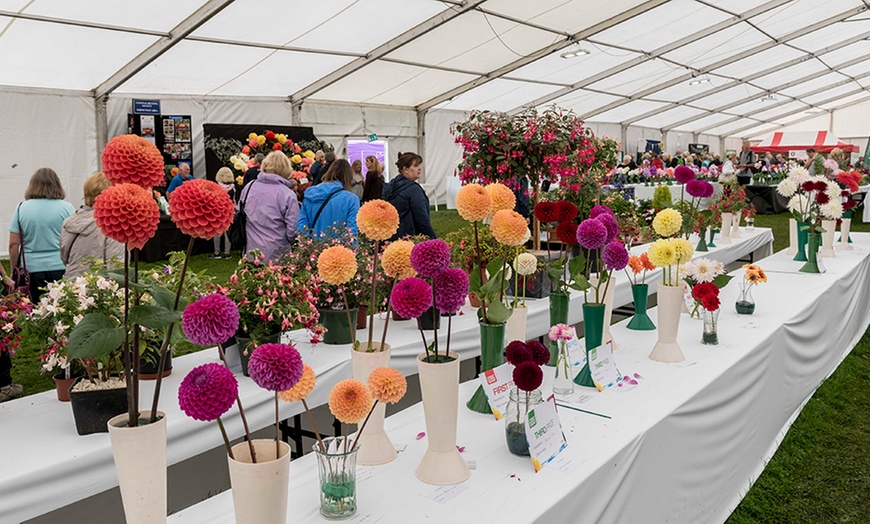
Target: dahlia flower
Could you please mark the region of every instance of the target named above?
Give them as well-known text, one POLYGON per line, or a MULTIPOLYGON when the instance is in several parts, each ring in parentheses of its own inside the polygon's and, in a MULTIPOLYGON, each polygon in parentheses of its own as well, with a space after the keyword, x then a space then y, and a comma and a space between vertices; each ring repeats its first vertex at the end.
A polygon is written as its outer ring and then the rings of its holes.
POLYGON ((400 280, 416 276, 416 272, 411 265, 411 253, 414 246, 413 242, 405 240, 398 240, 391 243, 387 246, 382 254, 381 261, 381 265, 385 273, 388 277, 400 280))
POLYGON ((178 390, 179 407, 184 413, 195 420, 204 421, 212 421, 217 419, 228 411, 236 400, 238 393, 238 383, 233 373, 223 365, 218 363, 208 363, 196 367, 189 372, 182 381, 178 390))
POLYGON ((441 313, 454 314, 458 312, 465 303, 469 290, 469 277, 463 270, 456 268, 447 268, 434 278, 433 285, 437 291, 435 299, 435 305, 441 313))
POLYGON ((694 179, 695 179, 695 172, 690 167, 683 165, 676 167, 674 171, 674 178, 680 183, 685 184, 694 179))
POLYGON ((612 209, 607 206, 603 205, 595 205, 590 211, 589 218, 596 218, 603 214, 607 214, 614 215, 612 209))
POLYGON ((682 216, 680 212, 674 209, 666 208, 658 212, 653 220, 652 226, 656 233, 663 237, 668 237, 677 233, 682 228, 682 216))
POLYGON ((177 188, 170 194, 169 200, 170 216, 182 233, 197 238, 209 239, 221 235, 228 230, 234 219, 235 207, 227 192, 214 182, 202 179, 188 181, 177 188))
POLYGON ((543 378, 543 372, 540 367, 534 361, 525 361, 517 365, 514 369, 512 374, 515 385, 521 390, 528 392, 534 391, 541 386, 543 378))
POLYGON ((556 208, 559 222, 572 221, 576 218, 579 212, 578 208, 570 202, 562 200, 556 203, 556 208))
POLYGON ((223 343, 234 335, 238 329, 240 317, 237 305, 228 297, 218 294, 210 294, 188 305, 184 310, 182 318, 182 328, 185 335, 195 344, 202 346, 212 346, 223 343))
POLYGON ((328 405, 332 415, 341 422, 347 424, 357 424, 365 418, 370 410, 372 405, 372 396, 368 387, 361 382, 353 379, 345 379, 337 383, 331 391, 328 400, 328 405))
POLYGON ((492 213, 495 213, 501 210, 514 210, 516 203, 516 197, 513 191, 505 185, 500 183, 495 183, 484 186, 484 187, 492 202, 492 213))
POLYGON ((592 250, 601 248, 607 242, 608 232, 606 226, 600 221, 596 219, 587 219, 580 224, 577 230, 576 235, 578 243, 585 249, 592 250))
POLYGON ((480 184, 469 184, 462 187, 459 191, 456 197, 456 204, 458 212, 462 218, 470 222, 475 222, 483 220, 492 214, 493 205, 492 200, 488 192, 480 184))
POLYGON ((538 340, 532 340, 526 344, 528 348, 532 350, 533 354, 533 358, 535 363, 540 366, 546 365, 550 361, 550 356, 549 349, 545 346, 538 340))
POLYGON ((156 146, 144 138, 134 135, 120 135, 109 141, 102 153, 102 163, 104 176, 114 185, 127 183, 134 184, 149 190, 153 187, 165 185, 164 161, 161 153, 156 146))
POLYGON ((298 382, 291 388, 287 390, 281 391, 278 394, 281 399, 286 402, 294 402, 303 400, 307 398, 316 386, 316 375, 313 369, 306 364, 303 364, 303 372, 298 382))
POLYGON ((690 261, 694 253, 694 248, 690 242, 683 238, 672 238, 671 242, 674 248, 676 260, 675 263, 680 264, 686 263, 690 261))
POLYGON ((658 267, 664 267, 672 265, 676 262, 676 250, 673 244, 669 240, 663 239, 659 239, 650 244, 648 251, 648 257, 651 263, 658 267))
POLYGON ((359 209, 356 220, 360 232, 371 240, 380 241, 386 240, 393 236, 397 232, 399 225, 399 216, 397 211, 393 205, 383 200, 378 199, 369 201, 362 205, 359 209))
POLYGON ((515 258, 513 266, 518 274, 522 276, 528 276, 534 274, 537 270, 537 257, 530 253, 521 253, 515 258))
POLYGON ((341 285, 347 283, 357 273, 357 261, 354 252, 348 248, 343 246, 333 246, 322 251, 318 258, 317 263, 318 275, 327 283, 333 285, 341 285))
POLYGON ((558 220, 559 214, 556 203, 552 202, 548 202, 539 202, 534 209, 534 215, 540 222, 545 223, 555 222, 558 220))
POLYGON ((127 249, 142 248, 145 244, 156 232, 160 218, 160 212, 159 207, 148 189, 129 183, 124 183, 108 187, 96 197, 93 208, 95 221, 97 226, 105 236, 127 245, 127 249))
POLYGON ((387 367, 383 367, 374 369, 370 374, 368 380, 368 386, 374 399, 382 403, 394 404, 403 398, 407 390, 407 382, 405 376, 399 371, 395 369, 387 367))
POLYGON ((493 215, 490 225, 491 231, 495 240, 504 245, 509 246, 517 246, 522 244, 527 240, 528 228, 525 218, 521 215, 511 210, 500 210, 493 215))
POLYGON ((577 235, 578 223, 569 221, 559 223, 556 229, 556 235, 560 242, 567 245, 573 245, 577 243, 577 235))
POLYGON ((780 195, 786 198, 790 198, 794 195, 798 188, 798 186, 794 180, 790 177, 784 179, 777 184, 776 190, 780 195))
POLYGON ((432 289, 425 280, 415 277, 400 280, 394 287, 391 293, 391 301, 392 307, 402 318, 418 318, 428 309, 432 306, 432 289))
POLYGON ((294 387, 303 375, 303 363, 300 354, 292 344, 270 343, 261 345, 254 350, 250 357, 248 368, 250 377, 258 386, 269 391, 279 392, 288 390, 294 387))
POLYGON ((419 243, 414 246, 411 251, 410 258, 411 266, 416 272, 425 277, 434 277, 446 269, 450 262, 450 247, 446 242, 440 239, 431 239, 419 243))
POLYGON ((607 229, 607 242, 611 242, 618 236, 619 232, 619 226, 617 221, 614 215, 608 214, 602 214, 598 216, 595 219, 604 224, 607 229))
POLYGON ((608 270, 620 270, 626 267, 628 263, 629 255, 623 243, 616 241, 612 241, 605 245, 602 251, 602 258, 608 270))
POLYGON ((532 349, 527 346, 524 342, 517 340, 513 340, 505 347, 505 355, 507 362, 515 366, 526 361, 534 361, 534 354, 532 349))

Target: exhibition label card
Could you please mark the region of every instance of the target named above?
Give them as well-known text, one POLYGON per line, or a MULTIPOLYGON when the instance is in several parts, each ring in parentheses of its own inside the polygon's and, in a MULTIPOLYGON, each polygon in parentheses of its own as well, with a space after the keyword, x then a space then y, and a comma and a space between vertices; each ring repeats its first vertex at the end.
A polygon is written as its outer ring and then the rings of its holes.
POLYGON ((581 341, 577 336, 576 327, 572 327, 572 335, 570 339, 566 341, 566 347, 568 351, 569 359, 571 367, 582 367, 586 360, 585 341, 581 341))
POLYGON ((509 363, 505 363, 497 367, 482 373, 479 376, 484 391, 496 420, 502 419, 508 405, 510 391, 514 388, 514 384, 512 376, 514 366, 509 363))
POLYGON ((537 473, 547 464, 553 461, 568 445, 562 429, 555 402, 555 397, 551 395, 545 402, 530 410, 527 416, 527 423, 525 429, 534 468, 537 473))
POLYGON ((600 391, 615 386, 621 377, 620 373, 616 366, 612 350, 612 340, 600 346, 589 351, 589 365, 592 377, 596 388, 600 391))

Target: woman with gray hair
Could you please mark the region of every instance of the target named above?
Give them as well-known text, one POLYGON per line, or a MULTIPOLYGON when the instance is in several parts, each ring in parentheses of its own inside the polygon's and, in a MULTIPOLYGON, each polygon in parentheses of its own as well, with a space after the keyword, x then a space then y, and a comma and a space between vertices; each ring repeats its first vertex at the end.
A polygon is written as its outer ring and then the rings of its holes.
POLYGON ((87 268, 88 258, 104 261, 109 268, 113 265, 112 260, 123 262, 124 252, 124 245, 105 236, 96 225, 93 207, 96 197, 111 185, 102 172, 95 172, 85 182, 83 187, 84 197, 84 204, 63 222, 60 239, 60 250, 61 258, 66 267, 65 278, 70 280, 82 275, 87 268))

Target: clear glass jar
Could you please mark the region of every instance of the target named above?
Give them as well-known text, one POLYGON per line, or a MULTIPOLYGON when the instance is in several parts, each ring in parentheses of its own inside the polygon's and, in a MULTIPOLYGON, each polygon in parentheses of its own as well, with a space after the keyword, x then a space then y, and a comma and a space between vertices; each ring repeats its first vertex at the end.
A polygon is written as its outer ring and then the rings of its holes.
POLYGON ((566 341, 560 340, 558 343, 558 352, 555 377, 553 387, 553 393, 560 395, 571 395, 574 391, 574 383, 571 374, 571 364, 566 341))
POLYGON ((346 519, 356 513, 356 456, 359 448, 355 441, 349 441, 349 437, 331 437, 322 439, 326 450, 325 454, 317 442, 312 446, 317 459, 320 481, 320 513, 324 518, 332 520, 346 519))
POLYGON ((738 314, 750 315, 754 313, 755 307, 755 302, 751 293, 753 286, 742 279, 740 287, 740 291, 738 299, 736 303, 736 310, 738 314))
POLYGON ((515 455, 522 456, 530 456, 528 441, 526 437, 525 428, 527 417, 527 413, 538 405, 542 403, 542 394, 540 390, 529 392, 523 391, 518 388, 514 388, 510 393, 509 402, 505 416, 505 432, 507 445, 510 452, 515 455))
POLYGON ((720 310, 710 311, 703 309, 703 328, 702 343, 706 345, 718 345, 718 318, 720 310))

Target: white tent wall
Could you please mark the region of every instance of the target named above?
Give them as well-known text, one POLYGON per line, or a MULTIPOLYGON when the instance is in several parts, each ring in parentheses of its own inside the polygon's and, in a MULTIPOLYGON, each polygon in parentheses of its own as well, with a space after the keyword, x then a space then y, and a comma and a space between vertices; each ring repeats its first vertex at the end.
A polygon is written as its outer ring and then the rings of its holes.
POLYGON ((8 257, 8 231, 10 221, 17 204, 22 200, 31 175, 40 167, 50 167, 56 171, 67 194, 66 200, 77 206, 83 203, 82 187, 86 178, 97 169, 96 136, 93 98, 85 94, 71 94, 30 92, 26 93, 14 90, 0 90, 0 141, 3 145, 4 160, 0 169, 0 182, 5 189, 0 196, 0 256, 8 257))
POLYGON ((439 203, 446 202, 448 183, 450 178, 454 176, 456 169, 462 158, 462 148, 454 142, 454 138, 450 132, 451 125, 456 122, 461 122, 467 119, 470 113, 465 111, 443 110, 430 110, 425 117, 425 156, 424 160, 426 185, 435 184, 436 190, 436 197, 439 203))
MULTIPOLYGON (((625 153, 634 154, 640 151, 644 151, 646 146, 646 140, 663 140, 661 131, 657 129, 633 126, 629 126, 626 133, 626 143, 624 146, 625 153)), ((667 151, 673 152, 673 145, 665 141, 664 145, 667 151)))
POLYGON ((725 139, 725 149, 724 153, 730 150, 736 151, 740 151, 742 146, 742 139, 734 137, 729 137, 725 139))

